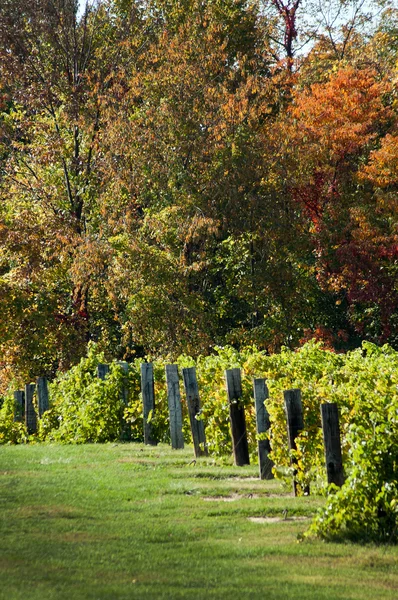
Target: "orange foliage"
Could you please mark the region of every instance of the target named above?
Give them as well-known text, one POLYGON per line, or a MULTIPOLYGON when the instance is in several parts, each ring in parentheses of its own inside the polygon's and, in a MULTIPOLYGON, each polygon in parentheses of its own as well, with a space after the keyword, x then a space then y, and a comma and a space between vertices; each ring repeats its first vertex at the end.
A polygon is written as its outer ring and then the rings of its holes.
POLYGON ((398 134, 392 134, 388 133, 383 139, 380 148, 371 153, 369 162, 364 168, 361 174, 361 178, 370 182, 379 188, 388 190, 398 185, 398 134))
POLYGON ((383 106, 383 94, 388 90, 388 83, 378 80, 375 72, 370 69, 356 69, 352 67, 347 67, 333 74, 326 83, 315 84, 308 90, 296 92, 291 112, 292 117, 296 120, 297 141, 308 148, 311 144, 315 146, 314 150, 318 153, 318 164, 326 160, 333 165, 364 148, 369 141, 375 137, 377 129, 386 119, 389 115, 389 110, 383 106))

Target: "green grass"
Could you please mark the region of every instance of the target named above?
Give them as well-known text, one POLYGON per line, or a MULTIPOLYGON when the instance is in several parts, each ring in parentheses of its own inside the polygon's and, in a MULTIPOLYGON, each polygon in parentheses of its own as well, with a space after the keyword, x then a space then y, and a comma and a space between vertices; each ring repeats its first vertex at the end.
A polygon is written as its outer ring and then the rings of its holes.
POLYGON ((35 600, 199 599, 215 598, 288 600, 292 599, 375 600, 398 598, 398 548, 315 542, 297 543, 297 536, 309 522, 288 517, 310 517, 323 502, 321 498, 294 498, 276 482, 262 482, 257 479, 257 467, 236 468, 205 459, 192 463, 192 449, 172 451, 164 446, 153 448, 134 444, 66 446, 44 445, 0 447, 0 598, 10 600, 35 600), (282 517, 286 509, 288 520, 261 523, 250 521, 251 517, 282 517))

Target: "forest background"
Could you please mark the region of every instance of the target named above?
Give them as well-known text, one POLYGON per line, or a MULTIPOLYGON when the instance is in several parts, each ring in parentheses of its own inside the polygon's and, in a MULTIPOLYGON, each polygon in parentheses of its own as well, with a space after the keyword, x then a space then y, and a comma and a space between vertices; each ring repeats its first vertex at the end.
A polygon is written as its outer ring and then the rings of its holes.
POLYGON ((284 346, 295 348, 314 336, 339 352, 356 347, 364 340, 398 346, 398 11, 395 3, 354 0, 252 0, 101 0, 80 5, 76 0, 2 0, 0 16, 0 393, 15 379, 22 382, 70 368, 85 354, 88 341, 95 341, 108 357, 129 360, 147 355, 175 358, 179 353, 209 354, 216 345, 255 346, 272 353, 284 346))

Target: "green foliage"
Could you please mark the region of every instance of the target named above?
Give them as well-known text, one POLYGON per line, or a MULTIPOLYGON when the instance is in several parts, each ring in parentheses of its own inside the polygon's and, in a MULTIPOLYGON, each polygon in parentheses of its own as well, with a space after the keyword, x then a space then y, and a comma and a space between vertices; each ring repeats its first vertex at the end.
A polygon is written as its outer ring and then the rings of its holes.
POLYGON ((0 409, 0 444, 4 444, 8 443, 15 444, 27 442, 28 435, 25 427, 23 423, 14 420, 17 408, 16 409, 14 398, 10 395, 6 395, 0 409))
POLYGON ((329 490, 330 494, 325 507, 321 509, 307 535, 328 538, 348 537, 387 542, 397 542, 398 538, 398 371, 398 354, 387 345, 380 348, 365 342, 362 349, 350 353, 341 372, 342 381, 338 391, 341 404, 346 404, 342 410, 345 430, 343 434, 347 449, 347 480, 340 490, 329 490))
POLYGON ((349 477, 341 489, 331 487, 326 505, 320 510, 306 535, 307 537, 316 536, 328 539, 337 539, 345 537, 358 540, 396 543, 398 539, 398 484, 397 480, 398 464, 398 441, 397 414, 398 402, 391 415, 390 406, 385 412, 373 414, 373 418, 362 426, 352 425, 349 429, 350 452, 349 450, 350 470, 349 477))
POLYGON ((124 407, 123 415, 124 419, 128 425, 129 433, 130 438, 135 441, 143 441, 143 423, 142 400, 140 392, 140 360, 137 359, 129 365, 128 378, 128 405, 124 407))
MULTIPOLYGON (((210 453, 216 456, 226 456, 232 453, 232 443, 229 420, 229 408, 226 390, 225 375, 225 369, 243 368, 248 352, 240 352, 229 346, 225 347, 216 347, 216 354, 199 357, 197 361, 197 374, 202 408, 200 418, 204 420, 207 442, 210 453)), ((240 401, 245 408, 246 424, 249 447, 253 459, 256 455, 255 413, 252 398, 252 381, 243 371, 242 376, 242 397, 240 401)), ((258 353, 256 349, 251 350, 258 353)))
POLYGON ((297 481, 302 490, 310 483, 320 489, 324 485, 323 448, 319 406, 321 402, 333 401, 335 373, 343 362, 343 357, 324 349, 321 343, 313 341, 306 344, 297 352, 283 347, 282 352, 268 357, 260 355, 251 357, 249 364, 253 373, 257 372, 266 378, 270 396, 267 405, 272 426, 270 437, 276 475, 283 478, 287 481, 291 482, 290 457, 297 458, 297 481), (287 427, 283 394, 285 390, 297 388, 302 391, 304 430, 296 440, 297 450, 289 453, 287 442, 287 427))
POLYGON ((95 345, 89 345, 87 357, 81 359, 80 363, 64 374, 60 374, 50 386, 51 405, 50 410, 46 412, 40 422, 39 437, 45 440, 73 443, 98 442, 104 442, 118 439, 122 431, 122 420, 124 405, 122 395, 122 390, 125 378, 123 369, 115 363, 110 364, 110 371, 105 380, 99 379, 96 375, 96 367, 105 360, 103 354, 98 352, 95 345))
MULTIPOLYGON (((363 343, 362 347, 343 356, 324 349, 320 342, 311 341, 295 352, 284 347, 280 354, 268 355, 254 347, 239 351, 231 347, 218 347, 214 354, 196 359, 183 355, 177 359, 178 368, 196 365, 202 409, 198 417, 204 421, 209 452, 212 456, 230 457, 232 450, 227 393, 225 387, 225 369, 236 368, 242 369, 242 402, 245 407, 249 450, 255 463, 257 446, 252 383, 254 377, 265 377, 270 395, 266 403, 271 423, 270 437, 275 476, 290 485, 292 476, 291 459, 296 458, 299 491, 310 485, 312 490, 328 494, 328 499, 306 535, 330 538, 345 536, 383 541, 396 541, 398 523, 397 484, 398 430, 398 353, 389 346, 378 347, 370 343, 363 343), (343 459, 347 479, 341 490, 327 485, 320 415, 320 403, 335 401, 339 408, 343 459), (288 452, 283 391, 294 388, 302 389, 304 428, 296 440, 297 451, 288 452)), ((104 362, 104 355, 91 343, 86 358, 67 372, 59 375, 50 386, 51 405, 40 421, 37 439, 72 443, 101 442, 123 439, 143 440, 142 398, 140 388, 140 358, 131 363, 127 374, 117 362, 110 365, 110 372, 104 381, 96 376, 97 365, 104 362)), ((155 409, 150 417, 155 438, 160 442, 170 443, 169 421, 165 367, 171 360, 154 360, 155 396, 155 409)), ((27 440, 25 426, 14 421, 14 400, 7 395, 0 410, 0 443, 19 443, 27 440)), ((183 434, 187 444, 191 439, 190 425, 181 384, 183 403, 183 434)))

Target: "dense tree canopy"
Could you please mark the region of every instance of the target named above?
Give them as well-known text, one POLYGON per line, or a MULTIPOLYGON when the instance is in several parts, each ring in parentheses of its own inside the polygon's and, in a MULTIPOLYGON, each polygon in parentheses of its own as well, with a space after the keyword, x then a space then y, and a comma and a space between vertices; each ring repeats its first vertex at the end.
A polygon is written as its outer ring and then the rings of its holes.
POLYGON ((180 0, 102 0, 86 3, 83 12, 75 0, 5 0, 0 7, 0 338, 2 386, 11 378, 50 374, 79 360, 89 340, 95 340, 111 356, 125 358, 147 353, 167 354, 209 352, 215 344, 256 345, 272 351, 283 345, 294 347, 310 337, 321 337, 338 350, 356 346, 360 340, 387 341, 398 347, 398 168, 397 91, 398 13, 393 4, 355 0, 306 1, 180 0))

